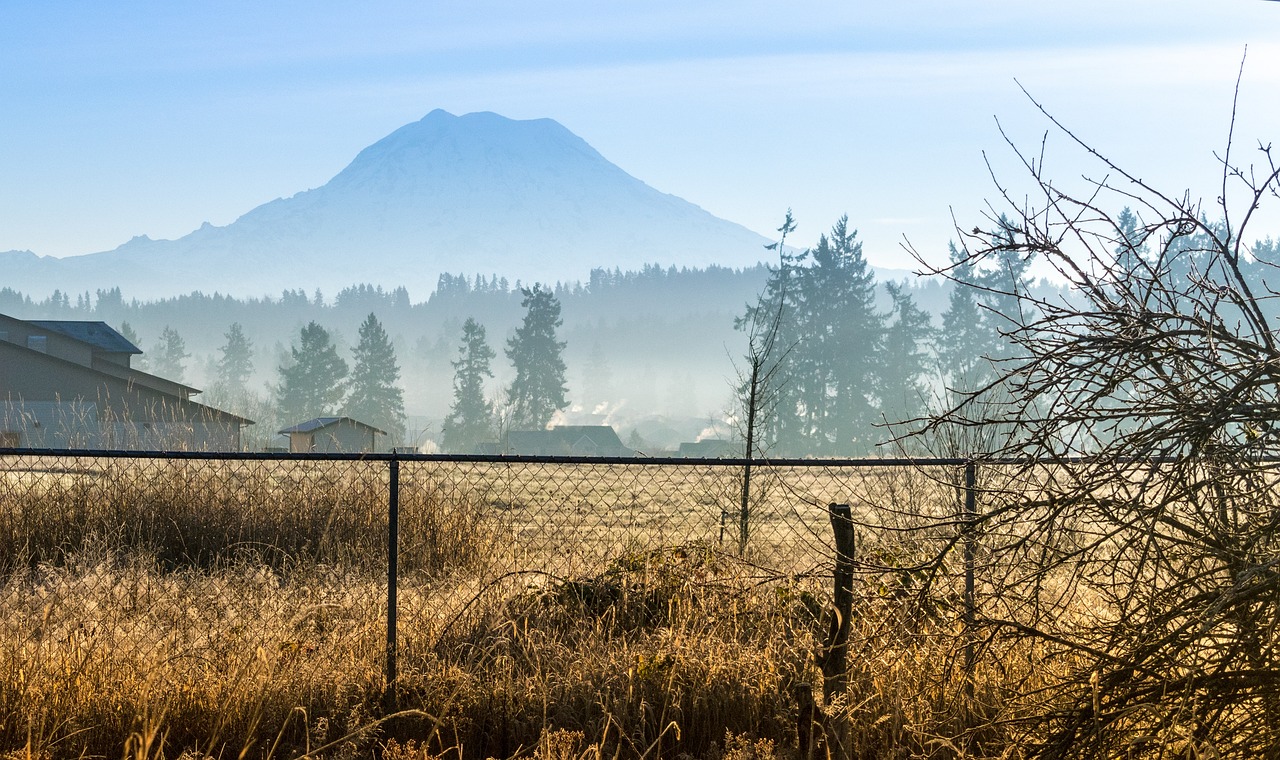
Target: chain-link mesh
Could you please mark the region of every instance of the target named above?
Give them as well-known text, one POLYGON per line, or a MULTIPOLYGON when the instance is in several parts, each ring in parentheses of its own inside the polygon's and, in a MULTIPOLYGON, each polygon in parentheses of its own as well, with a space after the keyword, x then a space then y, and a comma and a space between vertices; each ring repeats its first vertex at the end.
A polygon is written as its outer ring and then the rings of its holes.
MULTIPOLYGON (((24 453, 0 459, 0 670, 7 680, 0 698, 0 730, 6 750, 66 737, 68 748, 97 748, 138 729, 139 716, 180 709, 192 734, 170 725, 166 741, 181 747, 219 725, 224 735, 251 733, 255 725, 295 727, 308 742, 323 738, 325 727, 307 712, 346 710, 345 725, 356 725, 377 711, 386 667, 389 466, 385 458, 226 456, 45 455, 24 453), (263 697, 249 707, 218 694, 246 689, 263 697)), ((849 503, 857 529, 860 593, 887 600, 911 593, 926 574, 950 574, 938 604, 955 604, 963 586, 963 568, 932 563, 962 532, 962 464, 802 462, 755 465, 744 506, 742 463, 718 460, 608 462, 407 457, 398 464, 399 655, 403 674, 465 628, 466 617, 489 614, 507 600, 554 583, 579 582, 627 567, 647 567, 653 557, 720 556, 760 583, 800 577, 816 579, 811 589, 829 588, 833 551, 828 503, 849 503)))

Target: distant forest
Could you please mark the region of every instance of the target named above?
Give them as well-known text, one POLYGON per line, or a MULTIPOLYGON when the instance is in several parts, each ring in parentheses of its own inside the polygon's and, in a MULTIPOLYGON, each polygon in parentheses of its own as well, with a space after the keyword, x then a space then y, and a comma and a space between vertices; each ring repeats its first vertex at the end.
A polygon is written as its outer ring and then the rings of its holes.
MULTIPOLYGON (((942 340, 948 319, 986 320, 988 339, 996 328, 981 312, 980 292, 971 295, 973 314, 956 314, 956 288, 939 278, 879 283, 843 221, 811 251, 786 255, 781 265, 698 269, 649 266, 637 272, 596 269, 585 282, 558 283, 549 288, 560 303, 569 406, 561 419, 574 424, 612 424, 628 443, 655 453, 701 437, 733 437, 737 371, 748 344, 743 320, 776 295, 780 275, 797 272, 797 287, 786 295, 787 339, 795 343, 795 393, 840 396, 840 383, 818 388, 812 373, 854 371, 840 357, 863 356, 858 400, 829 410, 861 425, 917 415, 945 383, 942 360, 955 353, 956 340, 942 340), (833 330, 853 341, 844 346, 826 342, 820 352, 812 335, 833 330), (858 298, 861 312, 837 304, 858 298)), ((415 447, 438 441, 454 395, 454 368, 466 319, 482 324, 497 355, 486 391, 496 402, 513 376, 502 349, 523 319, 521 284, 493 275, 442 275, 434 292, 418 302, 406 290, 354 285, 332 294, 291 290, 272 297, 240 298, 198 292, 154 301, 130 300, 119 286, 81 293, 56 292, 40 301, 8 288, 0 289, 0 312, 27 319, 101 320, 127 334, 145 352, 134 365, 206 389, 200 399, 253 418, 252 445, 268 445, 279 428, 298 421, 275 419, 282 368, 289 367, 302 330, 312 322, 324 327, 338 353, 350 362, 360 326, 373 313, 385 330, 399 366, 406 413, 404 442, 415 447), (249 370, 245 386, 232 395, 215 384, 233 323, 248 342, 249 370)), ((815 437, 815 403, 795 397, 770 426, 778 454, 869 454, 885 434, 882 429, 815 437)))

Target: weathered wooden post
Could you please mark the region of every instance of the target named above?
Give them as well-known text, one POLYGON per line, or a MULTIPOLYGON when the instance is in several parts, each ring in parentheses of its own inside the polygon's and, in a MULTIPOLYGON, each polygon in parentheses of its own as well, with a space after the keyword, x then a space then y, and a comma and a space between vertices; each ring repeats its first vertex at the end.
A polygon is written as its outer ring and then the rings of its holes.
MULTIPOLYGON (((830 503, 828 508, 835 541, 836 554, 834 573, 834 608, 820 664, 823 675, 824 704, 829 706, 835 697, 845 694, 848 688, 847 659, 852 616, 855 545, 856 537, 849 504, 830 503)), ((832 726, 829 722, 826 727, 827 753, 831 758, 845 758, 849 756, 850 738, 848 734, 849 724, 847 720, 839 720, 832 726)))

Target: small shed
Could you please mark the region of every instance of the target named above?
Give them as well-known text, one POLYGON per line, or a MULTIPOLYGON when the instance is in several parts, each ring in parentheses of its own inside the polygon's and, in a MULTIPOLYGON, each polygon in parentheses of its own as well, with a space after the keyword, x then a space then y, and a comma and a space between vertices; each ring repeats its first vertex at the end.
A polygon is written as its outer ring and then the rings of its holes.
POLYGON ((289 450, 293 453, 372 453, 378 450, 376 437, 387 433, 370 425, 348 417, 319 417, 279 431, 283 435, 288 435, 290 443, 289 450))

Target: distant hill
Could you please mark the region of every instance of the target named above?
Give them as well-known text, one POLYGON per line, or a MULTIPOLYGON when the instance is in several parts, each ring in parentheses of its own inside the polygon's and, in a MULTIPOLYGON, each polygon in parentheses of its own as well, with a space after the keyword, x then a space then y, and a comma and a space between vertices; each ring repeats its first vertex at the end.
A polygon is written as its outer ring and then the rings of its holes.
POLYGON ((132 297, 155 298, 199 290, 247 296, 277 293, 286 288, 322 289, 331 293, 356 282, 405 287, 420 298, 433 290, 441 272, 496 273, 515 281, 585 280, 594 266, 639 271, 645 264, 746 267, 767 258, 763 237, 630 176, 560 124, 548 119, 517 121, 490 112, 456 116, 438 109, 369 146, 326 185, 259 206, 223 228, 207 224, 178 240, 153 240, 141 235, 111 251, 57 259, 26 252, 0 253, 5 285, 40 297, 56 288, 73 293, 119 286, 132 297))

